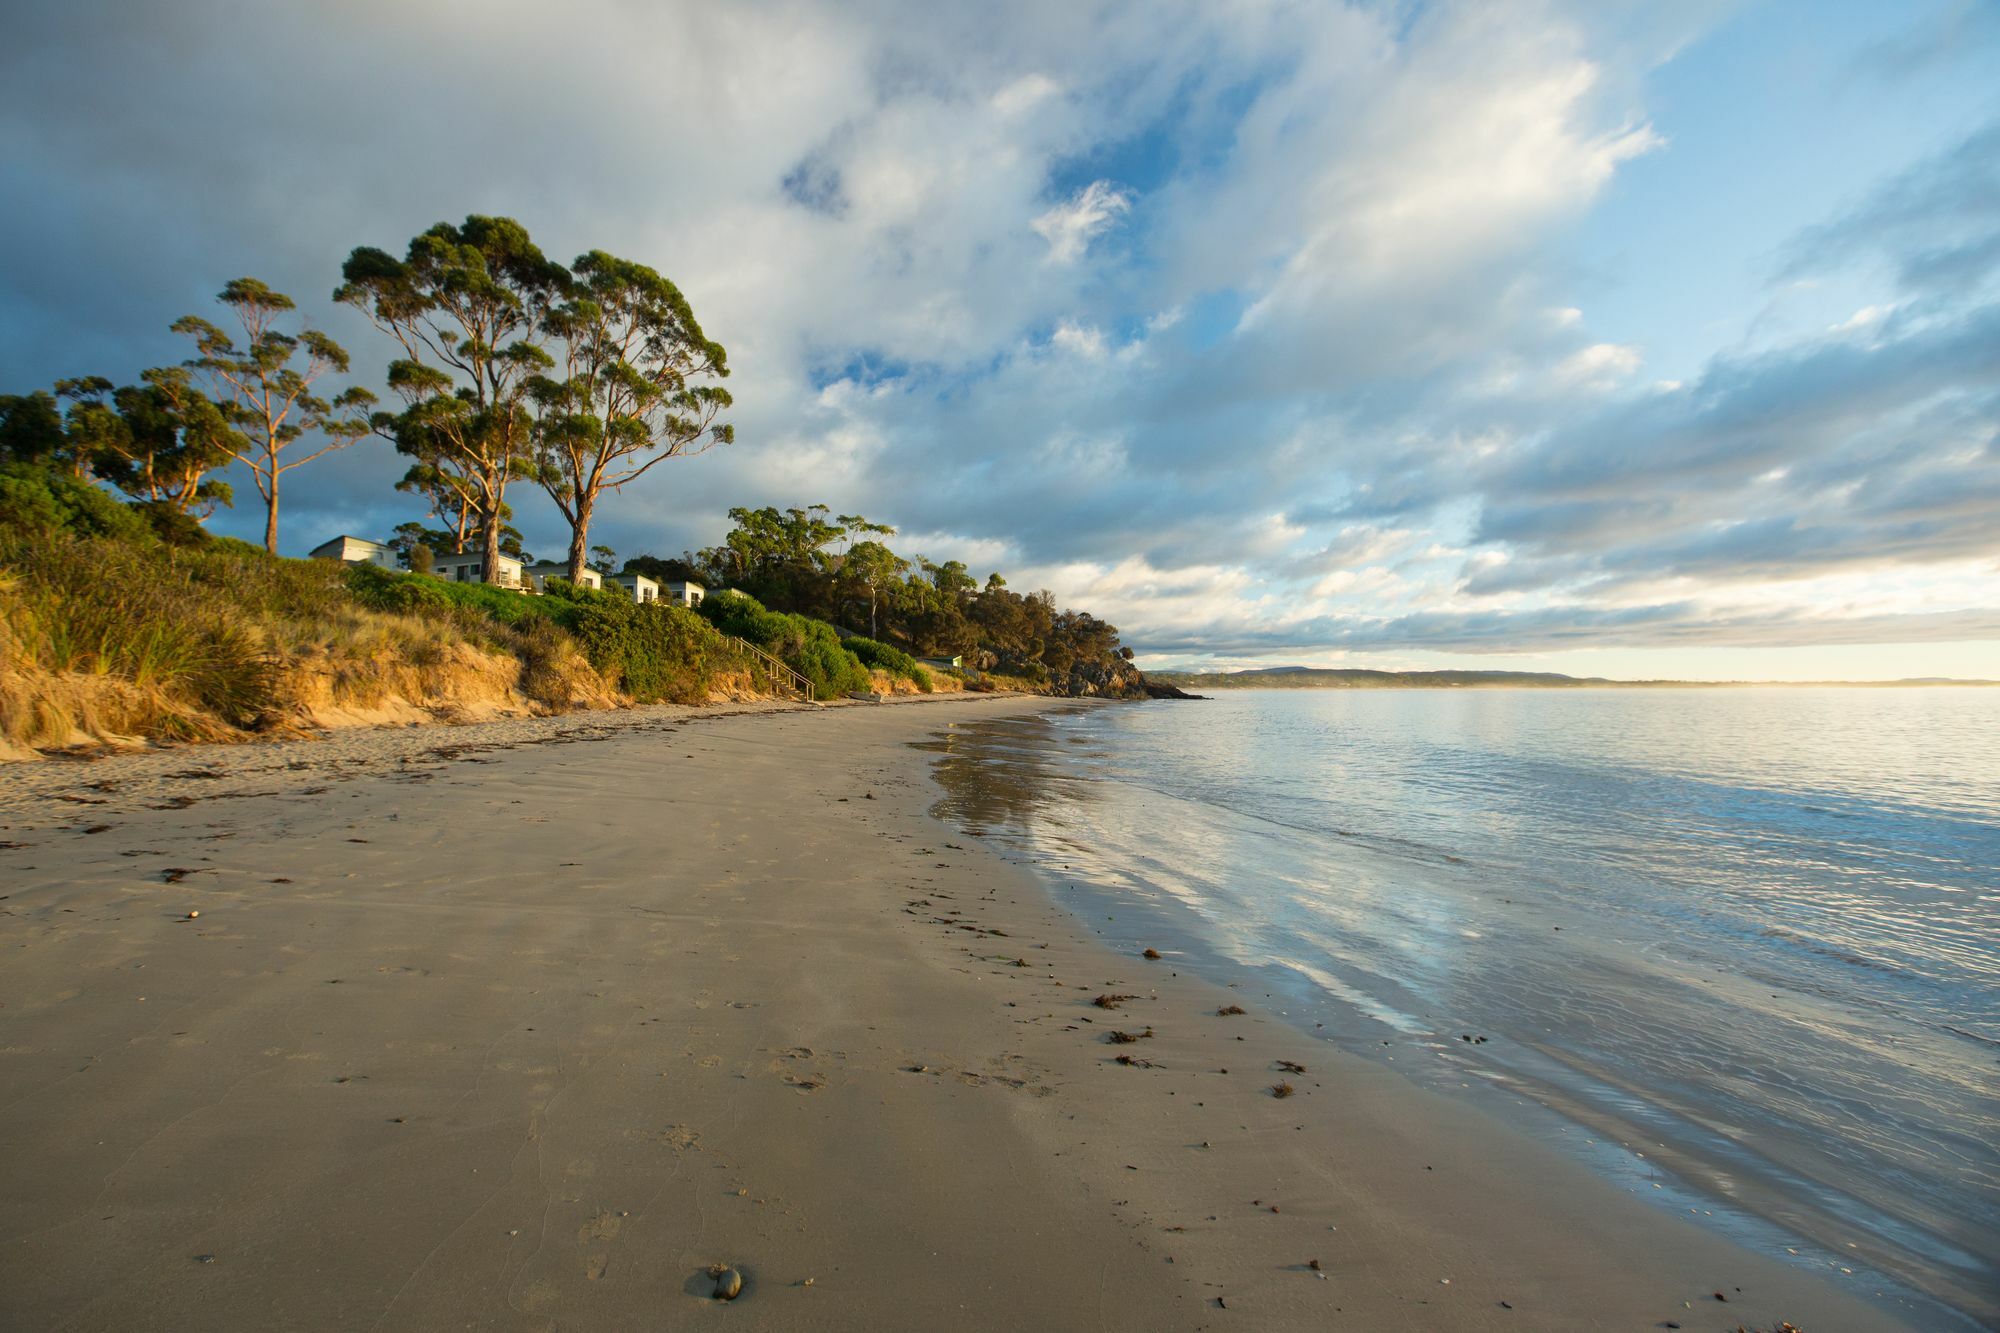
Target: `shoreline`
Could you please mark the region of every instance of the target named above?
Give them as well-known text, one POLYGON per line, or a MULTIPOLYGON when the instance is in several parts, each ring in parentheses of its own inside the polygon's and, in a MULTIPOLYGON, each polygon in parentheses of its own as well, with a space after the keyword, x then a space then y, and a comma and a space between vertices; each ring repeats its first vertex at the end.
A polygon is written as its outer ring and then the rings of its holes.
MULTIPOLYGON (((1807 1275, 1820 1275, 1872 1300, 1893 1316, 1929 1327, 1980 1328, 1980 1290, 1950 1271, 1898 1271, 1876 1249, 1868 1218, 1831 1217, 1832 1226, 1808 1227, 1799 1207, 1734 1139, 1700 1136, 1700 1122, 1620 1113, 1620 1099, 1641 1096, 1631 1085, 1597 1081, 1574 1087, 1580 1067, 1555 1066, 1514 1032, 1509 1059, 1495 1064, 1461 1040, 1485 1045, 1494 1029, 1469 1020, 1456 1025, 1398 1007, 1322 960, 1250 954, 1222 942, 1211 914, 1222 906, 1171 886, 1175 873, 1190 874, 1169 852, 1099 835, 1087 812, 1102 796, 1086 796, 1082 788, 1129 782, 1126 798, 1153 807, 1164 793, 1128 773, 1089 779, 1090 760, 1069 761, 1106 744, 1094 722, 1052 710, 1042 719, 977 724, 939 760, 940 818, 1002 850, 1011 862, 1028 870, 1096 942, 1123 957, 1155 945, 1208 981, 1236 988, 1286 1019, 1310 1043, 1394 1071, 1401 1079, 1470 1107, 1579 1162, 1633 1198, 1807 1275)), ((1126 807, 1110 823, 1126 835, 1139 831, 1126 807)))
POLYGON ((1156 962, 1106 952, 1032 874, 933 818, 932 755, 911 745, 962 718, 1076 705, 1074 700, 976 697, 932 700, 943 710, 654 709, 454 728, 342 733, 330 741, 195 749, 8 769, 0 781, 0 860, 10 885, 0 921, 0 1057, 13 1095, 0 1110, 0 1316, 33 1327, 606 1326, 747 1316, 760 1326, 1449 1327, 1900 1327, 1892 1315, 1655 1210, 1494 1120, 1309 1038, 1230 991, 1156 962), (697 1289, 716 1262, 743 1267, 744 1301, 724 1308, 697 1289))

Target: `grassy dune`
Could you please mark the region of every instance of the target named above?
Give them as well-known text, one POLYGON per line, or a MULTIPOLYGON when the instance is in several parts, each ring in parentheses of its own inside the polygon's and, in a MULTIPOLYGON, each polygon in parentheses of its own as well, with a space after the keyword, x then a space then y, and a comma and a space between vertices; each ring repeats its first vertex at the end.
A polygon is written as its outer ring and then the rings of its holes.
POLYGON ((15 759, 66 746, 147 740, 226 741, 317 726, 515 713, 543 713, 635 702, 693 702, 755 693, 742 652, 697 615, 670 605, 635 606, 620 593, 571 588, 548 598, 307 560, 276 559, 240 542, 210 539, 196 526, 122 505, 95 487, 43 471, 0 468, 0 753, 15 759))

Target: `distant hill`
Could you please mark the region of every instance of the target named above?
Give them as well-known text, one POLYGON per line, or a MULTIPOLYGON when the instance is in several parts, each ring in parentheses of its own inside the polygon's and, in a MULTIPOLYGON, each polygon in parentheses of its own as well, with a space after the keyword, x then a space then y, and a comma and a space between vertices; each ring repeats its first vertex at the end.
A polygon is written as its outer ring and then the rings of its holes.
POLYGON ((1362 669, 1332 669, 1286 666, 1221 672, 1148 672, 1148 680, 1185 689, 1444 689, 1509 688, 1550 689, 1606 688, 1693 688, 1750 685, 1821 684, 1884 686, 1992 686, 2000 682, 1941 678, 1848 682, 1710 682, 1667 680, 1619 680, 1597 677, 1580 678, 1558 673, 1502 671, 1421 671, 1399 672, 1362 669))

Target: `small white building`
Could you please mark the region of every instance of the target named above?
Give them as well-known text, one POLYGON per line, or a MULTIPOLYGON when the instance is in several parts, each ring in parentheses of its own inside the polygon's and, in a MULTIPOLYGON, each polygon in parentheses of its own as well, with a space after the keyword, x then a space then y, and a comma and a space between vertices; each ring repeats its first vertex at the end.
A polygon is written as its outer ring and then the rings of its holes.
POLYGON ((666 581, 659 585, 659 594, 662 599, 689 608, 695 607, 703 601, 705 594, 704 585, 689 581, 666 581))
MULTIPOLYGON (((569 580, 569 568, 567 562, 541 561, 527 568, 525 572, 535 592, 539 594, 546 591, 546 584, 549 579, 569 580)), ((598 571, 586 567, 576 582, 577 586, 599 589, 603 587, 603 579, 598 571)))
POLYGON ((659 600, 661 593, 661 586, 657 581, 648 576, 634 572, 625 572, 609 576, 612 581, 631 595, 635 602, 642 604, 659 600))
POLYGON ((332 560, 347 564, 370 564, 393 570, 399 567, 394 550, 385 544, 349 535, 341 535, 315 548, 309 553, 312 558, 332 560))
POLYGON ((520 560, 504 555, 499 556, 496 576, 489 580, 483 577, 484 557, 479 551, 460 554, 437 554, 433 560, 433 573, 436 577, 450 581, 467 582, 490 582, 499 586, 518 588, 523 586, 523 564, 520 560))

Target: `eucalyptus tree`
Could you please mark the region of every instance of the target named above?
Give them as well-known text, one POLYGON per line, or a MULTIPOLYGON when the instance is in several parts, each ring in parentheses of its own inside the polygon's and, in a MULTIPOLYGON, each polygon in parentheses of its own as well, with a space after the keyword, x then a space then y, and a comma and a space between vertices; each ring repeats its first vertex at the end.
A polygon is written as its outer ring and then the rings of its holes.
POLYGON ((91 447, 96 473, 132 497, 204 520, 219 506, 233 505, 233 492, 228 483, 209 475, 250 450, 250 440, 233 426, 225 410, 194 386, 187 368, 169 367, 144 371, 142 385, 121 387, 111 395, 117 421, 107 421, 91 447))
POLYGON ((691 456, 734 439, 733 427, 717 420, 733 399, 718 382, 729 375, 725 349, 704 334, 683 294, 672 282, 645 265, 593 250, 574 261, 568 298, 547 312, 543 325, 559 346, 558 375, 539 376, 530 387, 540 412, 534 431, 535 480, 546 490, 569 525, 568 577, 579 581, 590 562, 589 528, 602 493, 621 489, 667 458, 691 456))
POLYGON ((475 528, 479 507, 479 494, 472 478, 436 458, 419 458, 396 484, 395 490, 420 496, 428 503, 426 515, 447 526, 442 535, 451 554, 463 554, 468 536, 475 528))
POLYGON ((839 571, 841 581, 866 588, 870 613, 870 638, 878 634, 878 603, 882 587, 898 578, 909 569, 909 562, 896 554, 880 541, 868 540, 854 544, 844 556, 839 571))
POLYGON ((545 350, 546 318, 571 287, 567 271, 541 254, 524 227, 513 219, 473 215, 459 225, 440 223, 412 239, 403 260, 372 246, 353 250, 334 298, 355 308, 396 341, 404 354, 389 365, 388 384, 403 402, 402 412, 377 414, 376 429, 394 439, 398 449, 463 486, 480 532, 485 576, 492 579, 502 552, 508 486, 534 473, 530 384, 555 364, 545 350))
POLYGON ((293 300, 256 279, 245 277, 228 282, 216 299, 231 310, 245 341, 240 347, 233 336, 209 321, 190 314, 175 322, 172 330, 192 339, 200 355, 186 364, 204 375, 237 434, 231 442, 232 457, 246 465, 266 509, 264 548, 276 555, 282 475, 366 437, 371 429, 367 410, 376 400, 371 392, 354 385, 329 400, 315 390, 324 377, 349 371, 349 355, 330 336, 307 327, 294 334, 280 330, 280 320, 296 309, 293 300), (314 436, 302 454, 297 445, 314 436))
POLYGON ((84 376, 57 380, 54 385, 54 397, 66 405, 62 410, 62 445, 49 460, 68 471, 76 480, 88 480, 95 474, 97 460, 106 448, 115 443, 122 426, 117 412, 114 382, 101 376, 84 376))
POLYGON ((36 463, 66 472, 79 481, 93 476, 95 455, 103 440, 118 430, 113 381, 102 377, 90 376, 56 380, 52 390, 37 390, 27 395, 0 395, 0 460, 36 463))
POLYGON ((837 516, 837 520, 843 530, 843 553, 859 538, 867 538, 873 536, 895 536, 898 530, 892 525, 874 522, 858 514, 837 516))
POLYGON ((69 441, 59 400, 50 390, 37 390, 25 395, 0 395, 0 461, 51 464, 67 461, 69 441))

